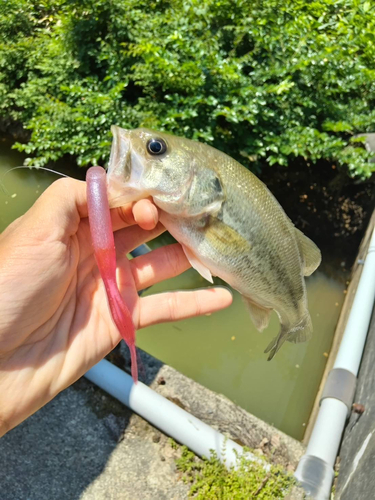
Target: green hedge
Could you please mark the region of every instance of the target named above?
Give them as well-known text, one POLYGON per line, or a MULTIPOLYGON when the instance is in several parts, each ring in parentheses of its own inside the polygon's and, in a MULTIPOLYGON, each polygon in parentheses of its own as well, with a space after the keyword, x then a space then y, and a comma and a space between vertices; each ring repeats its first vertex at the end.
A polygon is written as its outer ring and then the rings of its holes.
POLYGON ((66 154, 74 155, 81 166, 108 160, 111 139, 109 129, 113 123, 129 128, 144 126, 168 131, 210 143, 255 170, 266 164, 286 165, 297 158, 313 163, 320 159, 326 159, 348 168, 351 175, 368 176, 375 165, 367 162, 368 155, 361 144, 352 139, 357 132, 375 131, 375 6, 370 0, 103 0, 7 0, 0 5, 0 113, 3 118, 21 122, 31 133, 30 142, 16 146, 31 156, 31 164, 43 165, 66 154))

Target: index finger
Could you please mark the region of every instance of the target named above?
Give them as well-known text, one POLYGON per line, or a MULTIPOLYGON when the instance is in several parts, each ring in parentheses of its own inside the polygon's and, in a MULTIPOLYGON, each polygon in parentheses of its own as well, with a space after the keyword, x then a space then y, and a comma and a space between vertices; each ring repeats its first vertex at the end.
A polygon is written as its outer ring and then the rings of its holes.
POLYGON ((131 225, 138 224, 142 229, 151 230, 155 228, 158 224, 159 216, 157 208, 150 199, 143 199, 136 202, 130 203, 121 207, 111 209, 111 215, 113 230, 115 231, 131 225))

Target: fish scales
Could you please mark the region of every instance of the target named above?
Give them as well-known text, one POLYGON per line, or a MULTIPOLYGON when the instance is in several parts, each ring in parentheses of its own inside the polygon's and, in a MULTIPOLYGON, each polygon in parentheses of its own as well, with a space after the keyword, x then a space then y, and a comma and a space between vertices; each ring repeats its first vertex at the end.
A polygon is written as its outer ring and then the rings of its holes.
POLYGON ((256 327, 261 331, 267 326, 271 310, 275 310, 279 317, 281 325, 280 333, 271 343, 266 350, 272 358, 284 341, 299 342, 310 337, 312 329, 310 316, 308 311, 304 275, 309 275, 318 267, 321 257, 315 244, 294 227, 280 205, 267 188, 257 177, 229 156, 205 144, 147 129, 137 129, 130 132, 113 126, 114 139, 108 173, 109 196, 113 206, 151 195, 160 210, 160 220, 175 238, 181 243, 192 266, 207 279, 212 281, 211 276, 218 276, 242 294, 256 327))

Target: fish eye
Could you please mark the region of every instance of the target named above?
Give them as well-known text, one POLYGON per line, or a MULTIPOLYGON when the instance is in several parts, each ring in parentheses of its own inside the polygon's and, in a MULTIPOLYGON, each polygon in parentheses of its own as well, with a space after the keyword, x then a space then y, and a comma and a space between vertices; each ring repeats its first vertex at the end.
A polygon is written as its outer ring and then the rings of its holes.
POLYGON ((160 155, 166 152, 167 148, 166 142, 163 139, 159 138, 153 138, 148 141, 147 146, 147 151, 152 155, 160 155))

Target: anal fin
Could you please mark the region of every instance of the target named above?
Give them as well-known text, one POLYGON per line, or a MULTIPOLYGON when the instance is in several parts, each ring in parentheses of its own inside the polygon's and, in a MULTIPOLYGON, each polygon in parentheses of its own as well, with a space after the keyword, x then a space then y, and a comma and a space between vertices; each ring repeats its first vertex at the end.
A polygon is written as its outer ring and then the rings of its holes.
POLYGON ((209 269, 200 262, 192 250, 184 245, 182 245, 182 247, 187 258, 193 268, 204 278, 211 283, 213 283, 213 280, 212 275, 209 269))
POLYGON ((251 318, 257 330, 261 332, 268 326, 271 312, 272 312, 272 309, 264 308, 253 302, 247 297, 243 296, 244 302, 249 312, 251 318))

